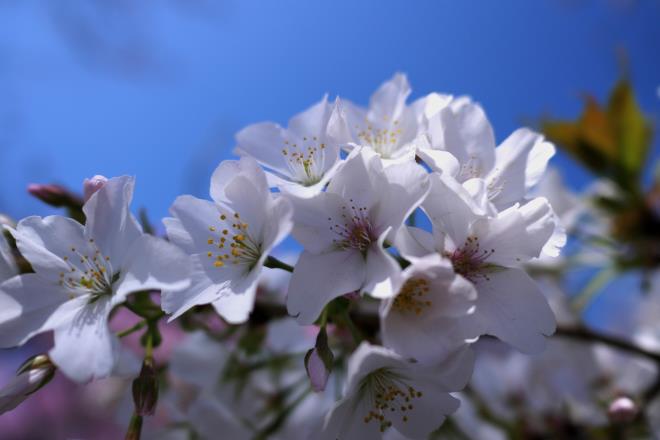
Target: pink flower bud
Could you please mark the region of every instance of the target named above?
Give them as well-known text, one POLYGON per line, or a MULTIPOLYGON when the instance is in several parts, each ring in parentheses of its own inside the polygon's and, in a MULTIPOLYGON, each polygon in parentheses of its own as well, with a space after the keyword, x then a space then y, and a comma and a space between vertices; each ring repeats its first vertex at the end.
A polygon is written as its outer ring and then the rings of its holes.
POLYGON ((330 372, 319 355, 318 350, 314 347, 311 351, 307 359, 306 366, 308 376, 309 376, 312 388, 316 392, 320 392, 325 389, 329 376, 330 372))
POLYGON ((96 175, 89 179, 84 179, 83 186, 84 201, 87 202, 92 195, 96 192, 103 187, 108 180, 105 176, 100 175, 96 175))
POLYGON ((72 193, 63 186, 55 184, 29 184, 27 190, 30 194, 47 204, 56 207, 79 207, 82 203, 78 196, 72 193))
POLYGON ((619 423, 628 423, 633 421, 637 415, 638 410, 637 406, 633 400, 625 396, 621 396, 611 402, 608 409, 608 416, 612 422, 619 423))

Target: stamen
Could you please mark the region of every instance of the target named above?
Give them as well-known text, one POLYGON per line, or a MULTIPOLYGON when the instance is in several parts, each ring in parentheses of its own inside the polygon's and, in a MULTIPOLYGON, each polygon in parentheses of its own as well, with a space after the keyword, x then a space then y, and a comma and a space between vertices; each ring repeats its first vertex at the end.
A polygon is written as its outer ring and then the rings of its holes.
POLYGON ((414 400, 422 397, 422 392, 416 389, 406 382, 404 377, 389 369, 381 368, 371 373, 365 378, 361 384, 360 390, 362 397, 370 403, 371 408, 367 414, 363 417, 363 422, 367 424, 373 421, 378 424, 381 432, 385 431, 392 426, 391 418, 399 416, 404 423, 408 422, 409 418, 407 414, 414 409, 414 400))
POLYGON ((433 302, 425 298, 429 294, 429 289, 427 280, 422 278, 417 279, 411 279, 406 282, 394 300, 393 307, 396 310, 403 313, 413 312, 416 316, 421 314, 425 308, 430 308, 433 302))
MULTIPOLYGON (((334 245, 343 250, 354 249, 365 252, 371 244, 377 240, 376 232, 369 219, 366 207, 357 207, 353 204, 350 209, 342 205, 341 223, 337 222, 333 224, 334 221, 332 217, 328 217, 328 221, 331 223, 330 230, 338 235, 339 239, 333 239, 334 245)), ((352 198, 349 202, 353 203, 352 198)))
POLYGON ((495 253, 495 249, 480 249, 479 237, 469 236, 463 245, 452 252, 445 254, 452 262, 455 271, 467 279, 473 282, 481 278, 489 281, 488 273, 492 266, 486 261, 495 253))

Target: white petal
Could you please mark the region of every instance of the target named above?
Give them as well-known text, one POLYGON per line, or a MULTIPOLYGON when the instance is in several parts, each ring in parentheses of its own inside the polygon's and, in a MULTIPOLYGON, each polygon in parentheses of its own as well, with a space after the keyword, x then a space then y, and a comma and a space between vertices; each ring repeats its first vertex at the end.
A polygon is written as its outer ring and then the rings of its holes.
POLYGON ((58 309, 70 299, 58 286, 46 282, 34 274, 26 274, 11 278, 0 285, 0 347, 9 347, 21 345, 36 334, 52 329, 62 321, 64 313, 57 313, 58 309))
POLYGON ((491 201, 500 209, 504 209, 523 199, 531 187, 536 185, 545 171, 549 160, 555 154, 555 149, 552 144, 544 140, 543 136, 526 128, 515 130, 496 150, 496 159, 494 168, 486 178, 490 185, 499 188, 491 201))
POLYGON ((428 120, 428 131, 433 148, 448 151, 454 155, 463 168, 460 173, 464 178, 475 177, 483 177, 493 166, 495 159, 495 140, 493 130, 482 108, 465 96, 454 99, 451 103, 443 108, 428 120))
POLYGON ((182 223, 178 218, 173 217, 169 217, 162 220, 166 230, 167 237, 169 241, 176 245, 189 254, 197 253, 199 249, 195 247, 195 243, 191 235, 184 227, 182 223))
POLYGON ((417 390, 422 392, 422 396, 411 401, 413 409, 405 412, 406 421, 403 420, 403 415, 398 412, 390 417, 394 428, 411 439, 427 439, 432 432, 442 425, 446 415, 452 414, 458 409, 460 402, 449 394, 446 390, 429 381, 418 381, 414 382, 412 386, 417 390))
POLYGON ((90 304, 86 301, 80 301, 79 306, 71 322, 56 329, 54 333, 55 346, 49 353, 50 357, 63 373, 76 382, 84 382, 109 376, 113 369, 119 354, 119 344, 117 338, 111 333, 107 321, 112 305, 109 297, 103 297, 90 304))
POLYGON ((293 228, 293 205, 288 199, 282 197, 270 202, 266 213, 267 219, 264 226, 263 234, 262 253, 267 254, 276 246, 283 241, 293 228))
POLYGON ((288 174, 288 167, 286 163, 287 158, 282 153, 282 148, 286 139, 286 131, 278 125, 270 122, 265 122, 248 126, 239 132, 236 136, 237 146, 235 152, 242 156, 248 155, 255 158, 257 161, 266 167, 277 171, 282 174, 288 174))
POLYGON ((377 243, 369 247, 367 251, 366 262, 366 272, 364 285, 361 290, 376 298, 388 298, 394 295, 400 287, 402 282, 400 266, 394 258, 383 247, 383 242, 388 232, 384 232, 381 236, 377 243))
MULTIPOLYGON (((184 244, 191 248, 190 241, 193 243, 197 253, 208 248, 209 233, 209 227, 215 225, 221 213, 218 206, 215 203, 188 195, 178 196, 169 211, 179 220, 181 228, 186 231, 190 238, 185 238, 184 244)), ((176 230, 174 230, 174 237, 176 237, 176 230)))
POLYGON ((251 179, 243 175, 234 178, 225 188, 225 194, 228 200, 227 205, 233 210, 240 215, 241 222, 249 224, 249 234, 256 238, 261 236, 263 229, 267 210, 271 200, 270 192, 267 187, 259 187, 253 184, 251 179))
POLYGON ((79 254, 90 255, 94 253, 89 247, 89 242, 85 239, 83 226, 70 218, 59 216, 40 217, 32 216, 19 221, 16 230, 10 230, 16 240, 17 246, 22 255, 30 262, 34 270, 44 278, 58 282, 60 273, 66 273, 70 271, 70 266, 63 258, 68 258, 69 262, 77 264, 79 254))
POLYGON ((317 255, 304 251, 301 255, 295 267, 290 281, 287 299, 287 308, 290 315, 295 317, 300 324, 312 324, 318 317, 324 306, 333 299, 344 294, 358 290, 362 287, 365 277, 365 260, 359 252, 349 251, 333 251, 317 255))
POLYGON ((495 218, 479 219, 472 225, 472 235, 477 237, 480 248, 483 252, 493 252, 487 258, 487 262, 507 267, 516 267, 540 254, 542 247, 537 244, 535 238, 528 235, 524 218, 519 208, 515 206, 502 212, 495 218))
POLYGON ((349 397, 338 402, 327 415, 324 424, 322 432, 318 436, 318 440, 336 440, 363 439, 368 440, 381 438, 382 437, 377 420, 370 423, 364 423, 364 416, 369 413, 369 409, 364 401, 349 397))
POLYGON ((411 92, 411 88, 405 75, 397 72, 390 80, 383 83, 380 87, 372 96, 370 100, 369 116, 373 121, 381 120, 385 117, 392 119, 399 119, 405 107, 405 103, 411 92))
POLYGON ((528 238, 533 244, 535 248, 544 248, 554 234, 554 241, 552 244, 555 248, 554 253, 558 256, 560 248, 566 243, 566 237, 561 228, 557 230, 558 220, 547 200, 541 197, 538 197, 521 206, 520 210, 526 225, 526 230, 528 238))
POLYGON ((456 246, 462 245, 468 235, 469 227, 472 222, 485 214, 461 185, 452 178, 434 173, 431 177, 431 189, 422 206, 434 225, 434 230, 438 229, 447 234, 456 246))
POLYGON ((404 258, 417 257, 422 257, 432 253, 436 252, 434 239, 432 234, 420 228, 404 226, 405 227, 400 228, 395 237, 394 244, 396 248, 404 258))
POLYGON ((134 184, 134 178, 126 176, 109 179, 102 188, 95 192, 85 204, 83 210, 86 216, 85 232, 87 238, 94 239, 98 247, 104 256, 108 256, 113 264, 120 264, 133 241, 142 234, 140 226, 130 212, 129 207, 133 196, 134 184))
POLYGON ((490 274, 489 279, 477 281, 478 298, 475 312, 472 316, 483 333, 491 334, 508 343, 524 353, 529 354, 540 353, 545 347, 545 337, 554 333, 556 324, 553 313, 538 286, 524 271, 517 269, 508 269, 490 274))
POLYGON ((384 171, 388 186, 380 188, 379 201, 370 216, 378 231, 382 231, 391 226, 394 234, 401 226, 404 221, 421 203, 429 192, 430 184, 427 172, 420 166, 414 162, 389 166, 384 171))
POLYGON ((174 290, 164 289, 161 296, 161 307, 167 313, 172 315, 169 319, 170 322, 178 317, 194 306, 208 304, 218 299, 222 294, 228 290, 228 281, 216 283, 210 279, 207 272, 200 261, 201 256, 193 256, 192 261, 191 282, 190 286, 182 290, 174 290))
POLYGON ((240 324, 247 321, 254 307, 257 288, 257 279, 256 279, 249 288, 243 291, 224 295, 221 295, 219 299, 215 300, 212 304, 217 313, 226 321, 231 324, 240 324))
POLYGON ((287 196, 294 208, 294 224, 292 232, 293 237, 308 251, 314 253, 321 253, 334 248, 335 241, 342 238, 330 228, 338 224, 343 224, 343 212, 342 207, 346 207, 347 203, 343 198, 336 194, 325 192, 310 198, 300 198, 291 195, 287 196))
POLYGON ((220 203, 228 203, 229 201, 226 192, 226 188, 236 177, 241 176, 246 178, 259 190, 263 192, 268 192, 268 186, 264 172, 258 165, 256 160, 251 157, 244 157, 239 160, 225 160, 218 166, 212 174, 209 193, 214 201, 220 203))
POLYGON ((460 164, 454 155, 447 151, 427 148, 417 150, 417 154, 429 167, 433 171, 441 172, 450 176, 455 177, 459 174, 460 168, 460 164))
POLYGON ((383 171, 383 167, 379 158, 371 149, 359 149, 353 151, 346 160, 339 171, 332 180, 327 188, 327 192, 336 194, 358 207, 363 207, 370 208, 380 196, 382 190, 382 186, 385 182, 383 171))
POLYGON ((144 234, 133 243, 121 268, 121 277, 117 284, 115 296, 112 303, 116 304, 131 293, 147 290, 181 290, 190 284, 190 278, 191 265, 190 258, 174 245, 154 236, 144 234))

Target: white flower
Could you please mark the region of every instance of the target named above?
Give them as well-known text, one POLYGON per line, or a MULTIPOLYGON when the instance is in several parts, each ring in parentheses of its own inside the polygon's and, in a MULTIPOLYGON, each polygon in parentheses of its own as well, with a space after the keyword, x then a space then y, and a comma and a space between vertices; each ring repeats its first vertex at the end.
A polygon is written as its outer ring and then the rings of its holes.
POLYGON ((459 352, 444 363, 431 369, 424 368, 417 364, 409 362, 392 351, 384 348, 363 343, 352 355, 348 362, 347 380, 344 390, 344 396, 326 417, 320 438, 336 440, 369 439, 381 438, 384 432, 391 428, 411 439, 424 439, 442 424, 446 415, 453 413, 458 409, 460 402, 448 393, 462 389, 471 375, 473 363, 472 353, 467 349, 459 352))
POLYGON ((515 205, 493 216, 487 216, 484 207, 487 188, 483 184, 471 194, 463 187, 450 178, 433 173, 431 190, 423 205, 433 224, 433 234, 414 228, 402 230, 397 238, 397 246, 404 256, 422 256, 430 253, 437 252, 450 259, 456 272, 474 284, 478 294, 475 312, 465 317, 466 325, 483 334, 492 334, 526 353, 536 353, 544 350, 545 336, 553 334, 555 328, 554 315, 538 286, 519 266, 538 256, 555 229, 554 216, 546 199, 537 198, 521 206, 515 205))
POLYGON ((288 311, 303 324, 311 324, 329 301, 341 295, 355 291, 366 292, 378 298, 390 297, 394 293, 392 284, 400 269, 396 262, 382 246, 389 232, 398 230, 408 216, 421 202, 428 191, 428 176, 424 169, 412 161, 384 168, 379 158, 370 150, 354 150, 329 185, 327 191, 312 198, 290 197, 295 207, 293 236, 305 247, 296 265, 290 282, 287 301, 288 311))
POLYGON ((18 273, 18 269, 10 247, 6 239, 2 233, 0 233, 0 282, 12 277, 18 273))
POLYGON ((264 263, 273 247, 282 241, 291 229, 292 208, 289 202, 282 197, 276 198, 270 193, 264 173, 253 158, 245 157, 238 161, 224 161, 214 172, 211 181, 210 194, 213 201, 202 200, 188 195, 178 197, 170 209, 173 217, 164 220, 169 238, 191 256, 193 262, 192 285, 184 291, 163 291, 162 306, 167 313, 173 313, 172 320, 194 306, 211 303, 219 314, 230 323, 238 323, 246 321, 252 309, 259 277, 264 263))
POLYGON ((449 354, 464 345, 467 337, 474 337, 479 335, 468 335, 463 327, 464 317, 472 312, 477 295, 473 285, 464 278, 454 272, 450 261, 437 254, 430 254, 429 256, 411 260, 412 264, 403 271, 401 286, 395 296, 381 303, 380 318, 383 341, 384 345, 395 350, 400 355, 424 362, 440 361, 449 354))
POLYGON ((327 100, 327 95, 318 103, 291 119, 286 129, 274 123, 267 122, 250 125, 239 132, 236 136, 237 144, 236 151, 239 155, 252 157, 269 170, 268 177, 269 184, 300 196, 310 196, 322 190, 340 165, 340 145, 346 142, 349 137, 338 99, 333 106, 327 100))
POLYGON ((555 152, 554 146, 545 140, 543 136, 526 128, 516 130, 496 148, 493 130, 482 108, 467 97, 452 98, 445 95, 431 94, 425 98, 425 107, 422 118, 430 145, 419 147, 418 154, 435 172, 440 170, 462 182, 475 178, 480 178, 486 181, 488 198, 500 210, 507 208, 515 203, 524 201, 528 192, 540 179, 545 171, 548 162, 555 152))
POLYGON ((11 230, 21 254, 30 262, 35 273, 16 276, 0 285, 0 346, 7 347, 20 345, 37 333, 54 330, 55 345, 48 356, 70 378, 81 382, 109 375, 119 355, 118 339, 109 331, 107 320, 111 309, 125 300, 128 294, 139 291, 167 288, 171 289, 184 288, 189 282, 189 265, 186 256, 175 247, 161 239, 145 234, 129 210, 135 180, 130 177, 118 177, 110 180, 90 198, 83 208, 87 220, 84 226, 68 218, 58 216, 26 218, 19 222, 15 230, 11 230))
POLYGON ((407 107, 406 101, 411 91, 408 81, 405 75, 399 73, 384 83, 380 87, 371 97, 368 109, 364 109, 348 101, 344 101, 344 106, 346 113, 346 121, 351 134, 352 141, 347 148, 358 146, 370 147, 389 164, 389 160, 410 160, 414 158, 418 133, 418 128, 416 104, 407 107))

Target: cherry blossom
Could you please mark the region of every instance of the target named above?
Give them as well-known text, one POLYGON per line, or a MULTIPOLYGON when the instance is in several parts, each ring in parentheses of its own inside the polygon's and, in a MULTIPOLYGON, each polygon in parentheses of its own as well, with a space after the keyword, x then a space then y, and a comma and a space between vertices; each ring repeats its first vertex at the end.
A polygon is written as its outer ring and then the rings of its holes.
POLYGON ((252 309, 260 273, 270 250, 284 239, 291 229, 292 210, 289 201, 281 197, 275 197, 270 193, 265 174, 253 159, 246 157, 238 161, 225 161, 215 171, 211 179, 210 194, 213 201, 202 200, 191 196, 179 196, 171 207, 172 217, 164 220, 168 236, 172 242, 181 247, 191 258, 193 267, 191 286, 185 290, 165 290, 163 294, 162 307, 174 319, 196 305, 211 303, 220 315, 230 323, 245 322, 252 309))
POLYGON ((132 177, 112 178, 86 202, 83 208, 87 220, 84 226, 69 218, 58 216, 25 218, 11 231, 21 253, 30 263, 35 272, 13 277, 0 285, 0 346, 7 347, 21 345, 37 333, 54 330, 55 347, 50 351, 50 359, 69 377, 80 382, 109 375, 117 361, 119 350, 117 338, 109 331, 107 320, 112 309, 125 301, 129 294, 152 289, 181 289, 189 284, 189 266, 187 257, 174 246, 161 239, 145 234, 129 210, 135 184, 132 177))

